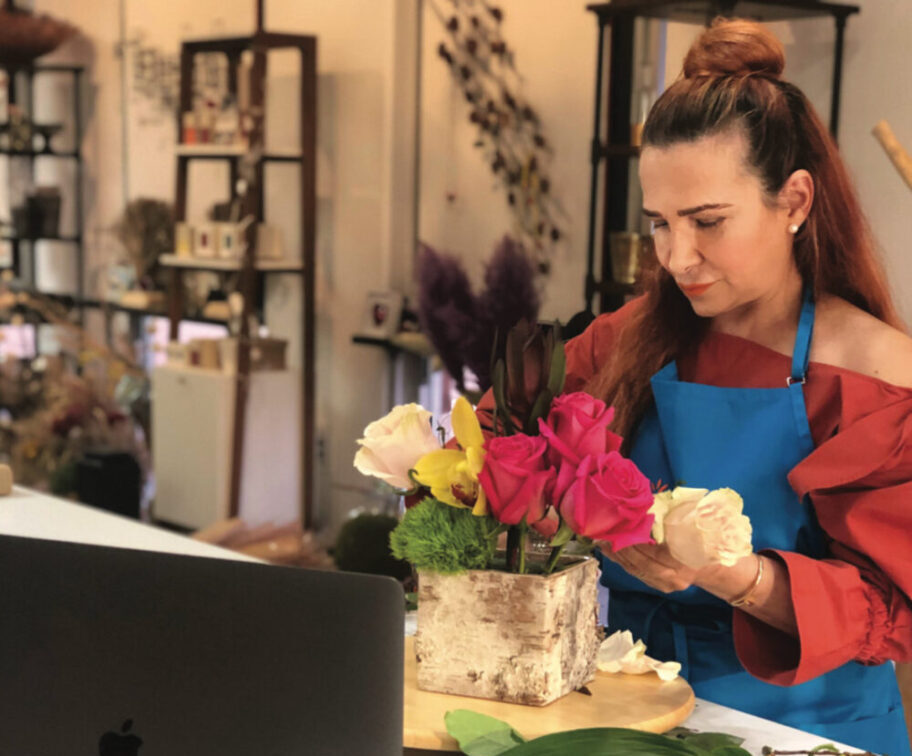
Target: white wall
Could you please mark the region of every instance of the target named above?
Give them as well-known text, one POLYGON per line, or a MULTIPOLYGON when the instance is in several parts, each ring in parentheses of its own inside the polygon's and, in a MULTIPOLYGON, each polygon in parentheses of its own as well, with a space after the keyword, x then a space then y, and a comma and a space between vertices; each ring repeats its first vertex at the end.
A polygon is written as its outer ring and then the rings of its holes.
POLYGON ((909 52, 909 36, 912 31, 912 4, 907 0, 864 0, 861 14, 851 19, 848 24, 840 138, 841 148, 856 181, 863 205, 882 248, 898 303, 908 325, 912 325, 912 202, 912 192, 904 183, 870 132, 879 119, 886 119, 907 150, 912 152, 912 59, 909 52))
MULTIPOLYGON (((497 5, 504 11, 504 38, 515 51, 516 66, 524 79, 523 94, 540 115, 545 136, 554 145, 555 157, 551 165, 552 195, 559 199, 566 214, 563 224, 567 236, 555 247, 553 271, 546 287, 542 315, 566 320, 582 308, 590 173, 589 146, 592 134, 597 33, 593 15, 585 10, 585 1, 559 2, 552 0, 504 0, 497 5)), ((469 108, 443 60, 437 56, 437 46, 449 36, 426 0, 423 17, 419 238, 437 249, 460 255, 476 283, 481 277, 482 263, 489 258, 497 242, 513 225, 506 196, 473 146, 477 128, 468 122, 469 108)), ((435 0, 444 12, 449 4, 435 0)))

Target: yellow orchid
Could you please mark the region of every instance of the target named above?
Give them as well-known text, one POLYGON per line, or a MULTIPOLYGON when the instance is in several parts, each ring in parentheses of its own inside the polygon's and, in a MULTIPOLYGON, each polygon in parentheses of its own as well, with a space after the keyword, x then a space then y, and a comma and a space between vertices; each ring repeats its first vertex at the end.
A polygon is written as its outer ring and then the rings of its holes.
POLYGON ((451 417, 453 429, 460 449, 441 449, 426 453, 415 465, 415 478, 430 489, 433 496, 440 501, 455 507, 466 508, 472 506, 473 514, 479 516, 487 515, 487 504, 484 491, 478 481, 478 475, 483 468, 485 453, 483 448, 484 440, 480 424, 470 403, 462 396, 455 401, 451 417))

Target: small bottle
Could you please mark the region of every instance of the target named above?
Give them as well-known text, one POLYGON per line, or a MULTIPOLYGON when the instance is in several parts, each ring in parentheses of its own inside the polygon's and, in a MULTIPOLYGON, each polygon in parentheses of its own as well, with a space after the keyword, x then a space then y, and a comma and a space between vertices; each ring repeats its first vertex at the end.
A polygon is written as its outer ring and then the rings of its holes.
POLYGON ((183 144, 190 145, 197 143, 197 138, 196 119, 195 114, 191 111, 182 113, 182 135, 181 140, 183 144))

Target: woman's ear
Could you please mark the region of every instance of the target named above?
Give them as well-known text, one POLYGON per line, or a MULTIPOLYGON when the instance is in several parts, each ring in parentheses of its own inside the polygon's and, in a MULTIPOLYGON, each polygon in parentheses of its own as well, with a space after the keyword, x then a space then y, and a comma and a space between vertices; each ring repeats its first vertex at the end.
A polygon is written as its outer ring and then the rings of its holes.
POLYGON ((789 224, 795 224, 800 227, 805 221, 810 213, 814 198, 815 190, 813 177, 807 170, 801 169, 790 174, 779 194, 781 207, 786 211, 789 224))

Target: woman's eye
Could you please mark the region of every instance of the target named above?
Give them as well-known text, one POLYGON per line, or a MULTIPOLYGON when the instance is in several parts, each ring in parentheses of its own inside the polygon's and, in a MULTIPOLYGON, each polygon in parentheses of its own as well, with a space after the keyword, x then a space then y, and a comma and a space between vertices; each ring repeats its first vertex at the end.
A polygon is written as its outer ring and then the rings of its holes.
POLYGON ((654 232, 661 228, 666 228, 668 224, 663 221, 652 221, 652 231, 654 232))
POLYGON ((722 223, 723 218, 719 218, 712 221, 706 221, 698 219, 696 221, 697 227, 704 229, 712 228, 717 226, 722 223))

